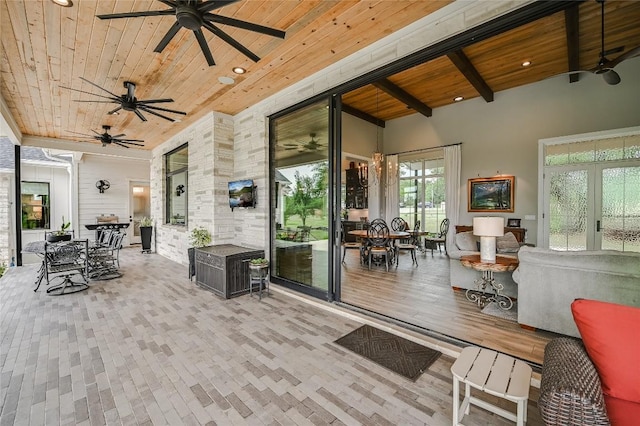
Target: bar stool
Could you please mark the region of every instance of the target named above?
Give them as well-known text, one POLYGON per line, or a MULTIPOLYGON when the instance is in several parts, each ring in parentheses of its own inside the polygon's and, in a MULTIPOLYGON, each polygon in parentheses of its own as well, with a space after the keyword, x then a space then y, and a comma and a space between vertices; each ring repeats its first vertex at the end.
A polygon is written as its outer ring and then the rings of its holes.
POLYGON ((259 301, 262 297, 262 289, 266 287, 267 295, 270 295, 269 290, 269 281, 268 277, 269 273, 269 264, 253 264, 249 263, 249 282, 250 298, 252 296, 254 285, 258 284, 259 301))

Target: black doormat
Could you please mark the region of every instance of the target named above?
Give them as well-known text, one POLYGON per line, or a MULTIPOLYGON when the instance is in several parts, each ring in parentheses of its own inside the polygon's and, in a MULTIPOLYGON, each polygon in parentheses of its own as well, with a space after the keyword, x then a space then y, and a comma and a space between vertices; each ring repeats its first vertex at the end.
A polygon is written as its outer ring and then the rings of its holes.
POLYGON ((415 381, 442 353, 411 341, 368 325, 365 325, 334 341, 336 343, 370 360, 413 381, 415 381))

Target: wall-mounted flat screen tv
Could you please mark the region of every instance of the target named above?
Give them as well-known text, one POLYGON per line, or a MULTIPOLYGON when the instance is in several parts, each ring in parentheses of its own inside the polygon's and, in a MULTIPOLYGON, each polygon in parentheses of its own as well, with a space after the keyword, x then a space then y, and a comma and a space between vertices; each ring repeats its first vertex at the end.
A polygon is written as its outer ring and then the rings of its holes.
POLYGON ((232 181, 228 183, 229 195, 229 203, 231 208, 242 207, 255 207, 255 196, 253 180, 246 180, 232 181))

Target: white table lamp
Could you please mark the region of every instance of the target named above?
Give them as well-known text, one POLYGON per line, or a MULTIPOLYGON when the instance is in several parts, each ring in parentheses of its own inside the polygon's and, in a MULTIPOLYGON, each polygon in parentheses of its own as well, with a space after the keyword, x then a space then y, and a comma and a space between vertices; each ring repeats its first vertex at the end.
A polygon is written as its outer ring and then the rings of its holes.
POLYGON ((496 237, 504 235, 504 218, 500 217, 473 217, 473 234, 481 237, 480 242, 480 253, 481 261, 488 263, 495 263, 496 259, 496 237))

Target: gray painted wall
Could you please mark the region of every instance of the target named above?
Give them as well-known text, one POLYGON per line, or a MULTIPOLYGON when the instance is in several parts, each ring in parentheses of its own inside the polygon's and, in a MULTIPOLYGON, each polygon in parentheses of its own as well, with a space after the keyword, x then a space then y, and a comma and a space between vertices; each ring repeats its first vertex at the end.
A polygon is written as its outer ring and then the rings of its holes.
POLYGON ((494 102, 488 103, 478 98, 434 110, 433 116, 429 118, 417 114, 388 122, 385 131, 385 152, 399 152, 462 142, 462 170, 460 194, 460 224, 471 224, 474 213, 467 212, 467 179, 493 176, 497 174, 516 175, 515 211, 502 216, 523 219, 522 226, 528 229, 527 242, 536 243, 537 220, 524 221, 524 215, 537 215, 538 178, 537 161, 539 139, 640 125, 640 57, 618 65, 617 69, 623 81, 617 86, 609 86, 597 75, 585 75, 579 82, 568 84, 568 76, 560 76, 535 84, 497 93, 494 102))

